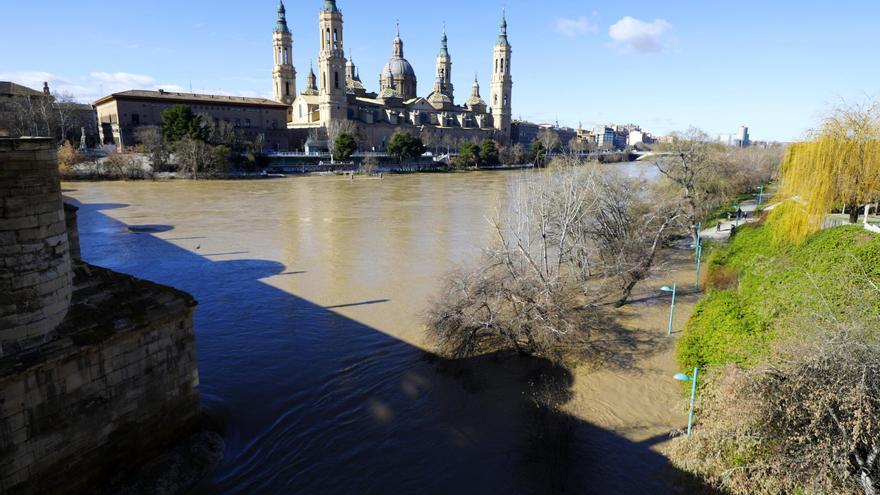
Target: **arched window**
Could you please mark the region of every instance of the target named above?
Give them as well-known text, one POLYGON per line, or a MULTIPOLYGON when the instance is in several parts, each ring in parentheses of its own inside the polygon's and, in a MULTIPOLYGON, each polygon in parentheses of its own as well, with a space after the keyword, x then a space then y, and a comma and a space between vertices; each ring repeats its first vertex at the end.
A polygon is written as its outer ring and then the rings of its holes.
POLYGON ((283 54, 283 63, 286 65, 290 63, 289 60, 289 53, 287 48, 285 48, 283 54))
POLYGON ((326 71, 323 75, 322 82, 322 88, 326 90, 328 86, 327 75, 326 71))
POLYGON ((504 68, 505 60, 503 57, 501 60, 501 70, 502 74, 504 72, 504 68))
POLYGON ((325 34, 325 48, 330 48, 330 30, 331 29, 327 28, 325 34))
POLYGON ((334 83, 336 89, 339 89, 339 75, 338 71, 334 73, 335 79, 334 83))
POLYGON ((333 36, 334 48, 338 48, 339 39, 338 38, 338 33, 336 29, 334 29, 333 32, 333 36))
POLYGON ((503 103, 504 107, 507 107, 508 103, 508 98, 506 95, 503 99, 503 103))
POLYGON ((290 96, 290 86, 289 82, 285 82, 285 96, 290 96))

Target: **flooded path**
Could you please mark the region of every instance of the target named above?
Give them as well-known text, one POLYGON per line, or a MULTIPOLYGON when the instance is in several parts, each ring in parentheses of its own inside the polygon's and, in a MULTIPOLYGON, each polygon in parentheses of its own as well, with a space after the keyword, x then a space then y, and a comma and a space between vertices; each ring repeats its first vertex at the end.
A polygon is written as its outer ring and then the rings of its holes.
MULTIPOLYGON (((462 369, 462 363, 446 363, 432 355, 424 344, 421 314, 437 291, 444 272, 477 256, 491 235, 486 217, 504 206, 511 183, 532 172, 392 176, 381 180, 322 177, 259 181, 68 183, 66 195, 81 203, 80 232, 84 258, 89 262, 187 290, 199 300, 196 321, 201 393, 205 407, 225 423, 226 456, 215 473, 197 489, 197 493, 674 493, 687 493, 675 487, 656 446, 685 421, 678 386, 668 378, 675 367, 670 341, 664 338, 668 304, 655 290, 667 280, 645 282, 640 302, 622 310, 623 323, 645 331, 646 340, 633 350, 636 363, 597 371, 578 370, 569 378, 570 398, 561 414, 572 419, 574 454, 564 469, 565 483, 550 485, 540 459, 549 453, 527 432, 530 407, 525 389, 530 367, 502 360, 474 360, 469 387, 453 373, 438 373, 437 369, 462 369)), ((682 281, 691 276, 683 257, 674 276, 682 281)), ((678 329, 686 321, 687 303, 679 304, 678 329)))

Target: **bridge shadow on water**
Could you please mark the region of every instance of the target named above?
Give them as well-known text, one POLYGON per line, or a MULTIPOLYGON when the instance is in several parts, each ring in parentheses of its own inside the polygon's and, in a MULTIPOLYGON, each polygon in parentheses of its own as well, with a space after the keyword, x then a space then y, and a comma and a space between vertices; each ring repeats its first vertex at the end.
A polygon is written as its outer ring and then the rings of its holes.
MULTIPOLYGON (((203 406, 224 424, 225 457, 212 475, 194 489, 194 493, 329 494, 444 493, 532 493, 627 494, 713 493, 673 467, 650 447, 664 437, 637 443, 563 413, 556 407, 571 399, 573 378, 569 371, 540 360, 528 360, 500 355, 451 362, 266 283, 272 277, 306 272, 310 267, 294 272, 279 262, 262 260, 212 260, 149 234, 131 232, 129 227, 101 211, 126 205, 81 204, 79 213, 81 248, 85 261, 188 291, 200 301, 195 320, 203 406)), ((335 307, 367 304, 381 311, 386 294, 377 294, 373 301, 353 301, 335 307)), ((191 237, 189 232, 170 232, 183 238, 191 237)))

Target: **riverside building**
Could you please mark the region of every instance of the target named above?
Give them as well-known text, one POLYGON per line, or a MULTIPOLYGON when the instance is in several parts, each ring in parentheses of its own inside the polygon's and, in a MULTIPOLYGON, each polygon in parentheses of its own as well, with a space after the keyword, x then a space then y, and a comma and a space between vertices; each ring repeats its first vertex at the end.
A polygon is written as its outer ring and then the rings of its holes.
POLYGON ((475 79, 469 96, 462 105, 455 102, 452 78, 452 59, 445 30, 441 36, 432 92, 425 97, 417 95, 417 77, 409 61, 405 58, 404 45, 399 29, 392 43, 391 57, 378 75, 379 88, 375 93, 367 90, 351 57, 346 58, 344 48, 343 14, 335 0, 325 0, 318 16, 318 30, 320 41, 317 70, 310 68, 305 89, 297 93, 296 71, 292 54, 293 37, 287 25, 285 6, 280 2, 273 37, 274 60, 273 83, 275 99, 290 106, 288 129, 327 129, 346 120, 356 124, 367 143, 378 148, 384 147, 391 135, 399 128, 410 129, 415 135, 427 131, 439 139, 449 135, 455 138, 494 138, 507 142, 511 138, 512 79, 511 62, 512 48, 508 39, 506 18, 502 16, 499 35, 493 49, 492 78, 488 103, 482 97, 479 82, 475 79))

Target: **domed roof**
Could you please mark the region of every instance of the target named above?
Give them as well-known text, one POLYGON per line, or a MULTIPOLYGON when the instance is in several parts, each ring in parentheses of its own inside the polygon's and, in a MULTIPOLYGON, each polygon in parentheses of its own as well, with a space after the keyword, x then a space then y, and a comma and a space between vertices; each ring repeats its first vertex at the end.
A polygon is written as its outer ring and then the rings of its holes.
POLYGON ((427 99, 429 103, 435 106, 448 106, 453 104, 452 99, 447 95, 440 92, 435 91, 429 95, 427 99))
POLYGON ((386 75, 389 71, 396 78, 404 77, 409 78, 415 78, 415 72, 412 66, 405 58, 397 57, 393 57, 384 65, 382 73, 386 75))

